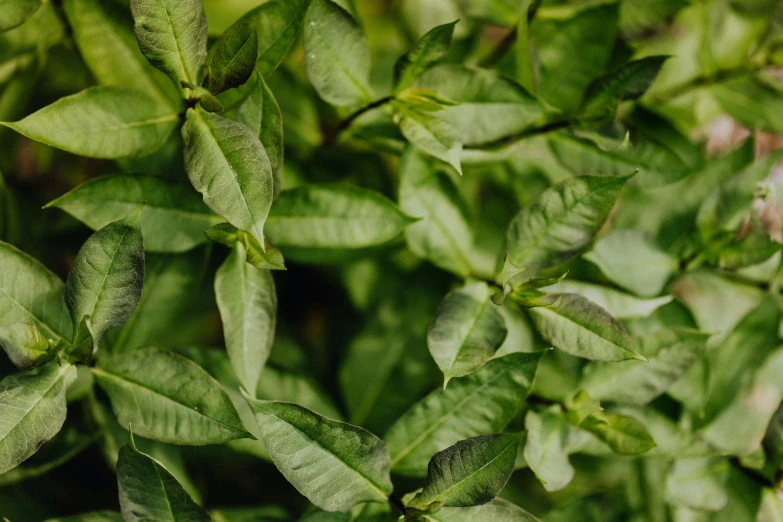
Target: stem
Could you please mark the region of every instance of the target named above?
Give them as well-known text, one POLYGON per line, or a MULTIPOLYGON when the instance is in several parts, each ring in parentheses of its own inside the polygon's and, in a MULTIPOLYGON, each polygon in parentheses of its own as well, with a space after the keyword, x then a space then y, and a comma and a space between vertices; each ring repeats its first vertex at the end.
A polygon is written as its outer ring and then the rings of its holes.
POLYGON ((394 96, 386 96, 375 101, 355 111, 341 121, 334 132, 329 139, 325 140, 328 144, 334 142, 337 136, 342 132, 349 128, 354 121, 362 115, 371 110, 385 105, 394 100, 394 96))
POLYGON ((519 133, 503 137, 497 140, 473 147, 464 147, 467 149, 490 150, 501 148, 505 146, 530 137, 545 134, 570 127, 576 123, 576 120, 566 119, 551 122, 540 127, 526 130, 519 133))
POLYGON ((393 494, 388 497, 390 504, 400 510, 403 516, 406 516, 407 514, 406 506, 405 505, 400 498, 393 494))
POLYGON ((504 56, 517 40, 518 32, 516 27, 513 27, 506 35, 488 55, 479 62, 479 67, 488 68, 493 66, 504 56))
POLYGON ((690 80, 660 92, 646 99, 649 104, 655 104, 664 103, 669 100, 674 99, 687 93, 693 89, 714 84, 720 83, 760 71, 770 65, 766 62, 756 66, 746 67, 748 66, 721 70, 709 75, 698 76, 690 80))

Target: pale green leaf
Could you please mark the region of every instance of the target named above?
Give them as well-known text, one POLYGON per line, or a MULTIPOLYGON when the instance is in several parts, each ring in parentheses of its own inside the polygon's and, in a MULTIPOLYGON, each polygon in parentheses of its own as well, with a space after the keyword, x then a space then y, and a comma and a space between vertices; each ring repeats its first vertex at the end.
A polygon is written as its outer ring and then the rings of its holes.
POLYGON ((394 67, 395 87, 396 92, 402 91, 409 87, 417 78, 448 55, 455 26, 458 20, 450 23, 437 26, 426 33, 415 45, 411 50, 397 60, 394 67))
POLYGON ((131 425, 134 432, 145 437, 181 445, 195 445, 216 444, 243 437, 252 437, 244 428, 226 392, 208 373, 191 361, 169 351, 151 348, 101 357, 98 366, 92 369, 97 382, 108 394, 120 425, 125 426, 131 425))
POLYGON ((360 253, 364 250, 385 245, 400 237, 404 229, 414 220, 401 212, 398 207, 377 192, 342 184, 308 185, 282 192, 276 201, 265 226, 270 240, 283 251, 287 258, 307 262, 329 262, 353 253, 360 253))
POLYGON ((469 437, 503 431, 521 406, 529 390, 542 353, 514 353, 491 361, 478 370, 469 375, 452 381, 447 389, 434 391, 411 408, 390 428, 385 437, 392 457, 392 468, 397 473, 410 476, 423 476, 426 471, 428 461, 433 454, 469 437))
POLYGON ((94 230, 99 229, 129 214, 142 203, 141 226, 146 252, 183 252, 207 241, 205 230, 221 222, 221 218, 209 210, 188 184, 156 176, 119 174, 92 179, 46 205, 64 210, 94 230))
POLYGON ((610 412, 595 412, 581 423, 580 427, 588 431, 609 445, 614 452, 623 455, 636 455, 644 453, 654 448, 656 444, 644 424, 634 417, 610 412))
POLYGON ((509 261, 518 267, 541 268, 558 264, 567 260, 588 246, 606 219, 625 183, 633 174, 621 176, 580 176, 567 179, 549 188, 517 214, 510 224, 506 236, 506 246, 509 261))
POLYGON ((188 110, 182 132, 185 143, 185 167, 192 184, 203 195, 204 203, 234 226, 251 234, 262 244, 264 240, 264 226, 273 199, 273 179, 271 166, 263 145, 250 129, 243 125, 218 115, 194 109, 188 110))
POLYGON ((180 85, 180 81, 186 81, 196 85, 199 81, 201 69, 207 59, 207 22, 202 0, 131 0, 130 5, 134 20, 134 30, 141 50, 150 62, 169 76, 176 85, 180 85))
POLYGON ((107 86, 89 88, 79 93, 64 97, 17 122, 0 122, 4 125, 32 139, 79 155, 109 159, 143 155, 153 152, 162 146, 178 123, 179 117, 169 105, 153 98, 143 92, 125 87, 107 86))
POLYGON ((143 522, 147 521, 166 522, 207 522, 213 520, 208 512, 194 502, 176 479, 163 465, 152 458, 138 451, 131 436, 131 441, 120 450, 117 465, 117 470, 120 504, 123 519, 127 522, 143 522))
POLYGON ((569 462, 567 448, 568 426, 564 415, 558 405, 539 412, 530 409, 525 416, 525 427, 527 431, 527 436, 524 451, 525 461, 541 482, 546 490, 550 492, 562 489, 570 483, 574 476, 574 469, 569 462))
POLYGON ((447 121, 429 112, 419 110, 413 105, 396 100, 391 103, 395 113, 395 121, 404 137, 417 148, 451 165, 461 174, 460 157, 462 146, 457 130, 447 121))
POLYGON ((647 361, 637 351, 632 340, 620 323, 599 306, 576 294, 561 294, 559 303, 549 307, 531 308, 530 312, 537 329, 544 339, 555 347, 573 355, 599 361, 621 361, 633 359, 647 361))
POLYGON ((579 295, 593 302, 606 310, 609 314, 618 319, 637 318, 647 317, 664 305, 672 301, 673 296, 665 296, 654 298, 642 298, 616 290, 608 286, 567 279, 552 286, 542 289, 548 292, 560 294, 566 293, 579 295))
POLYGON ((327 511, 347 511, 357 504, 365 502, 387 502, 392 489, 389 473, 389 456, 384 442, 369 432, 361 428, 327 418, 300 406, 290 403, 270 401, 258 401, 248 398, 262 431, 263 440, 274 463, 284 476, 315 505, 327 511))
POLYGON ((427 517, 436 522, 474 522, 478 521, 507 522, 540 522, 538 518, 519 507, 507 501, 500 498, 496 498, 487 503, 477 506, 466 508, 443 508, 427 517))
POLYGON ((603 410, 599 402, 593 398, 584 390, 579 390, 578 392, 567 397, 563 403, 566 413, 566 417, 569 423, 578 426, 588 417, 594 413, 603 410))
POLYGON ((75 328, 86 317, 90 319, 91 332, 96 343, 109 327, 121 325, 131 316, 139 302, 142 290, 144 275, 144 253, 142 233, 140 227, 140 209, 137 209, 126 218, 113 222, 94 233, 83 245, 77 254, 65 285, 65 299, 75 328))
POLYGON ((214 286, 218 307, 223 325, 226 348, 235 373, 244 387, 253 394, 258 385, 259 379, 270 353, 274 339, 277 310, 277 299, 273 277, 269 271, 260 269, 246 262, 246 253, 242 243, 238 243, 216 273, 214 286))
POLYGON ((41 4, 41 0, 0 0, 0 33, 7 31, 21 25, 37 11, 41 4))
POLYGON ((76 368, 72 365, 60 366, 56 363, 50 363, 35 374, 26 373, 7 376, 0 383, 0 475, 12 469, 34 454, 40 447, 42 443, 51 439, 59 432, 66 418, 66 391, 76 377, 76 368))
POLYGON ((661 457, 667 460, 696 457, 710 456, 715 454, 715 450, 696 434, 669 417, 650 406, 642 407, 627 407, 613 408, 613 411, 636 419, 646 427, 656 445, 646 453, 644 457, 661 457))
POLYGON ((348 12, 331 0, 313 0, 304 19, 304 62, 309 80, 322 99, 331 104, 338 106, 357 106, 371 101, 372 96, 369 81, 371 62, 369 47, 358 23, 348 12))
POLYGON ((248 23, 237 23, 223 33, 215 45, 215 50, 210 64, 206 80, 206 86, 214 95, 229 89, 238 87, 246 82, 251 76, 255 66, 258 50, 258 39, 254 28, 248 23))
POLYGON ((35 324, 27 323, 13 323, 8 325, 0 327, 0 344, 10 360, 17 368, 28 370, 42 365, 52 360, 56 353, 49 341, 42 333, 35 324))
POLYGON ((718 511, 724 508, 727 502, 726 484, 729 470, 729 464, 727 460, 716 457, 708 458, 690 458, 680 459, 676 461, 666 478, 666 502, 673 505, 685 506, 696 509, 707 511, 718 511))
POLYGON ((499 494, 511 476, 513 469, 521 434, 517 433, 483 435, 460 441, 448 448, 435 454, 429 464, 428 475, 422 491, 407 504, 413 508, 425 508, 436 503, 445 507, 469 507, 487 503, 499 494))
POLYGON ((263 249, 259 242, 251 235, 234 227, 227 223, 220 223, 205 231, 206 237, 215 242, 220 243, 232 248, 239 243, 241 243, 246 253, 246 261, 257 268, 267 270, 285 270, 284 260, 281 251, 265 240, 263 249))
POLYGON ((427 343, 430 352, 445 376, 444 388, 451 378, 467 375, 480 367, 490 359, 502 344, 508 332, 504 319, 490 299, 490 288, 484 283, 474 283, 453 291, 446 295, 437 311, 428 332, 427 343))

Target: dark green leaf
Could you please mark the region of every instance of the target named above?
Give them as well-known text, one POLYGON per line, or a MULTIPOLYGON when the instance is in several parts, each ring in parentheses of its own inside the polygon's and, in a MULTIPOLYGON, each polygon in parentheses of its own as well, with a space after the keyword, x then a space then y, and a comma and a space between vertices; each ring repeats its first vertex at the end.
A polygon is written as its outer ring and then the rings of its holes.
POLYGON ((582 117, 606 116, 611 118, 620 101, 637 99, 642 96, 655 79, 668 56, 649 56, 644 58, 626 63, 621 67, 594 80, 588 87, 582 103, 581 113, 582 117))
POLYGON ((217 42, 206 80, 206 86, 214 95, 226 90, 238 87, 246 82, 252 75, 255 65, 258 52, 258 39, 254 28, 248 23, 237 23, 227 30, 217 42))
POLYGON ((419 77, 425 72, 447 56, 450 48, 454 27, 458 21, 437 26, 425 34, 410 51, 398 59, 394 66, 395 86, 395 91, 399 92, 405 90, 419 77))
POLYGON ((108 511, 96 511, 67 517, 49 519, 45 522, 123 522, 123 519, 120 513, 108 511))

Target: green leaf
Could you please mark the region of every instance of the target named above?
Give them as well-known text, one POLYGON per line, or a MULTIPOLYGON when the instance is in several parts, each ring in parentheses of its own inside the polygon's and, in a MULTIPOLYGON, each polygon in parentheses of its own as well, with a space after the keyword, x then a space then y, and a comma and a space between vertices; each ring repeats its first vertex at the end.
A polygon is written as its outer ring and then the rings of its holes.
POLYGON ((132 18, 127 6, 99 0, 64 0, 62 4, 79 53, 97 81, 102 85, 111 85, 136 89, 174 107, 179 107, 182 103, 178 91, 164 75, 150 64, 141 52, 132 29, 132 18))
POLYGON ((0 455, 0 475, 12 469, 34 454, 44 442, 48 441, 59 432, 66 418, 66 391, 76 378, 76 368, 72 365, 59 366, 55 363, 50 363, 35 374, 18 374, 5 377, 0 383, 0 455))
POLYGON ((206 80, 206 86, 214 95, 229 89, 238 87, 246 82, 252 75, 255 65, 258 52, 258 39, 254 28, 248 23, 237 23, 230 27, 221 37, 216 44, 206 80))
POLYGON ((422 36, 412 49, 396 61, 394 69, 395 92, 400 92, 411 86, 416 79, 448 55, 454 29, 457 21, 435 27, 422 36))
POLYGON ((626 100, 635 100, 642 96, 655 79, 668 56, 650 56, 626 63, 613 71, 593 80, 587 89, 580 112, 583 117, 613 117, 619 102, 626 100))
POLYGON ((594 413, 585 419, 580 426, 608 444, 614 452, 623 455, 639 455, 657 446, 643 423, 631 416, 601 411, 594 413))
POLYGON ((279 107, 272 93, 260 73, 256 72, 253 77, 254 85, 247 97, 237 108, 236 117, 237 121, 246 125, 259 139, 264 146, 272 169, 274 194, 276 198, 282 187, 282 178, 284 162, 283 148, 284 144, 283 137, 283 118, 279 107))
POLYGON ((567 450, 568 424, 561 410, 557 405, 539 412, 530 409, 525 416, 525 426, 527 433, 524 455, 525 461, 541 482, 548 492, 558 491, 568 485, 574 477, 574 469, 569 462, 567 450))
POLYGON ((162 146, 178 123, 179 117, 169 105, 153 98, 141 91, 123 87, 106 86, 89 88, 79 93, 65 97, 17 122, 0 122, 4 125, 32 139, 75 154, 99 158, 112 159, 150 154, 162 146))
POLYGON ((119 174, 99 177, 88 181, 45 206, 60 208, 81 221, 95 231, 127 215, 143 203, 141 215, 141 229, 144 239, 145 250, 149 252, 183 252, 207 241, 205 230, 221 222, 221 218, 210 211, 188 184, 156 176, 119 174))
POLYGON ((615 231, 599 240, 591 251, 583 257, 598 266, 606 277, 620 286, 638 295, 648 297, 659 295, 668 281, 679 269, 678 260, 658 247, 642 231, 626 229, 615 231))
POLYGON ((420 150, 437 158, 451 165, 461 174, 460 156, 462 149, 462 145, 456 129, 449 123, 443 119, 426 112, 417 109, 414 105, 395 100, 391 103, 395 112, 394 119, 404 137, 420 150))
POLYGON ((130 317, 138 304, 142 290, 144 275, 144 251, 142 233, 140 227, 140 207, 126 218, 113 222, 96 232, 86 241, 77 254, 65 285, 65 299, 75 328, 86 316, 90 319, 92 335, 96 343, 109 327, 122 325, 130 317))
POLYGON ((185 167, 192 184, 202 195, 207 206, 238 228, 252 234, 262 245, 264 240, 264 224, 269 213, 273 195, 273 178, 270 163, 262 143, 246 126, 217 115, 194 109, 188 110, 182 132, 185 143, 185 167))
POLYGON ((327 418, 300 406, 291 403, 270 401, 258 401, 247 397, 262 430, 263 440, 274 463, 289 482, 315 505, 327 511, 347 511, 355 505, 365 502, 387 502, 392 489, 389 473, 389 456, 383 441, 361 428, 327 418))
POLYGON ((263 249, 260 244, 254 237, 247 233, 238 229, 227 223, 220 223, 205 231, 206 237, 215 242, 223 244, 233 249, 237 244, 241 244, 245 251, 246 255, 246 261, 257 268, 265 270, 285 270, 284 260, 280 251, 270 243, 265 240, 263 249))
POLYGON ((419 220, 406 228, 405 235, 408 246, 415 254, 428 260, 440 267, 461 276, 468 276, 472 270, 469 257, 473 244, 473 233, 468 206, 456 185, 446 172, 434 165, 412 147, 409 147, 403 155, 399 171, 399 204, 403 212, 419 220))
POLYGON ((435 454, 429 464, 427 478, 422 491, 407 504, 415 508, 425 508, 435 504, 445 507, 469 507, 487 503, 497 496, 508 481, 513 470, 521 434, 515 433, 482 435, 461 441, 448 448, 435 454))
POLYGON ((401 475, 421 476, 425 473, 428 460, 433 454, 469 437, 502 431, 516 414, 528 393, 542 352, 536 353, 514 353, 491 361, 470 375, 454 380, 447 389, 434 391, 413 406, 389 429, 385 437, 392 457, 392 469, 401 475))
POLYGON ((475 283, 450 292, 441 303, 430 327, 427 338, 427 344, 431 354, 445 376, 444 389, 452 378, 467 375, 480 367, 489 360, 503 343, 508 332, 504 319, 490 299, 490 291, 486 283, 475 283))
POLYGON ((523 509, 507 501, 500 498, 496 498, 487 503, 477 506, 466 508, 443 508, 436 512, 428 515, 428 518, 436 522, 470 522, 483 520, 495 522, 541 522, 537 518, 523 509))
POLYGON ((666 478, 666 502, 672 505, 678 505, 706 511, 720 511, 725 507, 727 500, 726 484, 729 470, 729 462, 723 458, 712 457, 708 458, 692 458, 680 459, 675 462, 666 478))
POLYGON ((44 522, 123 522, 123 519, 120 513, 108 511, 96 511, 67 517, 49 519, 44 522))
POLYGON ((47 363, 53 359, 56 353, 49 341, 41 332, 35 324, 25 323, 14 323, 0 327, 0 344, 5 351, 12 363, 20 369, 29 370, 47 363))
POLYGON ((161 464, 149 456, 138 451, 131 436, 130 442, 120 450, 117 465, 117 470, 120 504, 123 520, 130 522, 156 521, 185 522, 207 522, 213 520, 208 512, 194 502, 173 475, 161 464))
POLYGON ((356 20, 346 11, 331 0, 312 0, 304 20, 304 63, 309 80, 322 99, 335 106, 357 106, 371 101, 372 97, 369 82, 371 60, 369 47, 356 20))
POLYGON ((604 410, 598 401, 594 399, 584 390, 580 390, 576 393, 567 397, 562 406, 566 409, 566 417, 569 423, 575 426, 580 426, 584 420, 594 413, 604 410))
POLYGON ((640 364, 630 361, 615 363, 592 363, 586 367, 581 386, 596 399, 628 404, 646 404, 665 392, 690 369, 695 362, 706 350, 706 344, 710 334, 695 331, 667 329, 661 331, 651 338, 647 337, 639 339, 641 351, 651 361, 646 364, 640 364))
POLYGON ((131 425, 135 433, 152 439, 183 445, 195 445, 216 444, 243 437, 252 437, 244 428, 226 392, 209 374, 193 362, 169 351, 151 348, 101 357, 97 367, 92 369, 98 383, 108 394, 120 425, 126 426, 131 425))
POLYGON ((578 294, 605 309, 609 314, 618 319, 639 318, 647 317, 664 305, 672 301, 673 297, 669 295, 656 298, 640 298, 614 289, 607 286, 567 279, 549 287, 543 288, 548 292, 559 294, 578 294))
POLYGON ((0 324, 5 325, 22 322, 35 324, 45 336, 57 341, 72 339, 72 323, 64 299, 63 283, 58 277, 37 261, 8 243, 0 242, 0 305, 0 324))
POLYGON ((555 347, 573 355, 599 361, 621 361, 633 359, 644 361, 648 360, 636 351, 633 342, 620 323, 599 306, 576 294, 561 294, 559 303, 549 307, 531 308, 530 312, 537 329, 544 339, 555 347))
POLYGON ((405 228, 414 220, 402 213, 397 206, 377 192, 344 184, 308 185, 281 192, 268 218, 266 228, 271 241, 282 250, 287 258, 302 262, 329 262, 371 248, 385 245, 400 237, 405 228))
POLYGON ((743 124, 754 129, 758 128, 773 133, 783 132, 783 120, 780 116, 780 111, 783 107, 780 96, 781 86, 779 80, 767 77, 762 74, 747 75, 736 78, 731 78, 724 82, 720 82, 710 87, 710 91, 723 110, 743 124))
POLYGON ((41 0, 0 0, 0 33, 7 31, 21 25, 37 11, 41 4, 41 0))
POLYGON ((564 262, 588 246, 602 226, 626 182, 633 174, 621 176, 580 176, 567 179, 547 189, 535 200, 520 211, 512 220, 506 233, 506 245, 509 261, 516 266, 533 269, 549 267, 564 262))
POLYGON ((252 393, 256 390, 259 379, 270 353, 274 339, 277 310, 277 299, 273 277, 269 271, 260 269, 246 262, 246 252, 241 243, 237 243, 215 275, 215 293, 224 331, 226 348, 234 370, 243 386, 252 393))
POLYGON ((177 86, 183 80, 197 85, 201 70, 207 58, 207 22, 202 0, 132 0, 130 5, 134 20, 134 29, 141 51, 153 65, 168 75, 177 86))
POLYGON ((465 145, 477 145, 494 141, 545 124, 553 110, 512 80, 495 71, 459 65, 440 65, 425 73, 414 85, 417 87, 433 90, 449 99, 456 101, 457 105, 445 107, 438 115, 457 129, 459 138, 465 145))
POLYGON ((311 0, 269 0, 247 13, 240 19, 239 23, 247 22, 254 26, 258 40, 258 56, 256 64, 257 71, 263 76, 267 76, 277 68, 286 53, 292 45, 303 22, 311 0))

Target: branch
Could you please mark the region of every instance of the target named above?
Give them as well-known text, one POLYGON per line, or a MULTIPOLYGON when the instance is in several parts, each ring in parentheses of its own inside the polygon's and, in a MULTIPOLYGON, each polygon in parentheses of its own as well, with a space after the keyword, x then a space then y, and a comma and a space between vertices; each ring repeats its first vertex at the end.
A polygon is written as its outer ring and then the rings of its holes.
POLYGON ((506 136, 494 141, 479 145, 470 147, 464 147, 468 150, 495 150, 533 136, 541 135, 571 127, 577 122, 571 119, 565 119, 551 122, 540 127, 530 129, 514 134, 506 136))
POLYGON ((382 106, 394 100, 394 96, 386 96, 375 101, 355 111, 341 121, 335 130, 325 141, 326 144, 330 144, 334 142, 339 134, 348 129, 356 119, 371 110, 382 106))

